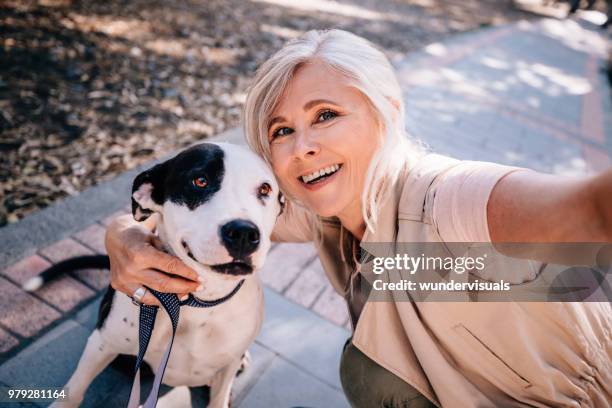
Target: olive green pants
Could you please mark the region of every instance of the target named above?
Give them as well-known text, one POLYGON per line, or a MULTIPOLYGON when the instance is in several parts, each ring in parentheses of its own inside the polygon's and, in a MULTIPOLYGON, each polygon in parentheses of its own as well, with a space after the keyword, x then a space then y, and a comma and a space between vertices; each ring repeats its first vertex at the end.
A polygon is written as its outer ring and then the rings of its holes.
POLYGON ((354 346, 349 338, 344 347, 340 364, 340 378, 345 395, 353 408, 413 408, 436 407, 430 401, 411 386, 397 376, 376 363, 354 346))

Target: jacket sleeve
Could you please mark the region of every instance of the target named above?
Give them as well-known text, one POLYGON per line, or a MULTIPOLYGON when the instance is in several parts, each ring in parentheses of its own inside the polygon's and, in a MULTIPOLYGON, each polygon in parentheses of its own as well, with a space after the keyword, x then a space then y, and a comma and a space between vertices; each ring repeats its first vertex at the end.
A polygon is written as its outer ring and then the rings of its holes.
POLYGON ((275 242, 309 242, 314 240, 316 217, 313 213, 301 207, 289 204, 278 218, 271 236, 271 240, 275 242))
POLYGON ((431 189, 434 195, 432 211, 432 222, 436 226, 441 238, 446 242, 491 242, 488 225, 487 212, 487 206, 491 192, 495 186, 503 177, 512 172, 527 169, 486 162, 472 161, 464 161, 448 171, 441 179, 436 181, 435 189, 431 189))

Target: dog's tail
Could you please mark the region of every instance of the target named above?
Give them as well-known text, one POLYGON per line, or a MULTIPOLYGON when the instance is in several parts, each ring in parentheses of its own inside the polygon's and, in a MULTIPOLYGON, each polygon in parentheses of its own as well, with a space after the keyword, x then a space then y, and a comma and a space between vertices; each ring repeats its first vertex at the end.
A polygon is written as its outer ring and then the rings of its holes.
POLYGON ((38 275, 31 278, 22 285, 22 289, 29 292, 35 291, 41 287, 46 283, 67 272, 83 269, 110 269, 110 263, 108 255, 86 255, 70 258, 62 261, 50 267, 42 272, 38 275))

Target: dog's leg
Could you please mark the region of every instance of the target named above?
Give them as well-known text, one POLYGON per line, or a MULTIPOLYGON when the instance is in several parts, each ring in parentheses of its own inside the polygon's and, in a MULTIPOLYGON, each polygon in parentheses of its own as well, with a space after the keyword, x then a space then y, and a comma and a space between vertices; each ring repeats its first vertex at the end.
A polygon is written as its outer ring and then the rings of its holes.
POLYGON ((78 407, 81 403, 88 387, 95 377, 119 354, 105 343, 98 329, 95 329, 89 337, 85 348, 75 371, 64 388, 66 390, 68 398, 64 400, 57 400, 49 407, 58 408, 78 407))
POLYGON ((230 396, 232 386, 237 373, 242 363, 243 357, 237 359, 226 367, 218 372, 213 378, 210 385, 210 399, 209 408, 229 408, 230 396))

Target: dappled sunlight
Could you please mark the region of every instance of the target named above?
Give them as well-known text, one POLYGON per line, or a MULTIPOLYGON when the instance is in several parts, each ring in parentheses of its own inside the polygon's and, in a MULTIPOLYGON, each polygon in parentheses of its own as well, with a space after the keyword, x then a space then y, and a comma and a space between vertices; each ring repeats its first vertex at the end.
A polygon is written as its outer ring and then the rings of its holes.
MULTIPOLYGON (((478 113, 484 111, 482 107, 476 104, 466 103, 458 98, 430 97, 429 94, 434 94, 437 92, 432 89, 431 92, 424 91, 416 95, 408 93, 406 96, 407 101, 405 110, 407 121, 418 120, 423 116, 428 119, 434 118, 447 123, 453 123, 465 115, 473 115, 478 113)), ((438 94, 434 96, 443 96, 438 94)))
POLYGON ((538 63, 530 65, 530 68, 535 75, 536 73, 550 82, 566 89, 567 93, 577 95, 583 95, 592 91, 592 86, 586 78, 567 74, 558 68, 538 63))
POLYGON ((201 54, 207 62, 209 62, 220 65, 230 65, 236 63, 239 57, 246 54, 246 50, 242 48, 204 47, 200 48, 201 54))
POLYGON ((603 24, 607 19, 606 14, 600 11, 596 10, 580 10, 580 18, 592 24, 599 26, 603 24))
MULTIPOLYGON (((423 88, 438 87, 452 93, 473 99, 485 100, 501 106, 521 106, 545 113, 553 106, 548 99, 568 96, 581 97, 593 90, 581 67, 574 64, 568 64, 562 67, 549 65, 545 62, 528 60, 522 55, 518 59, 511 47, 505 50, 499 48, 489 47, 476 51, 476 55, 468 65, 462 64, 455 65, 453 62, 461 52, 455 49, 451 52, 444 44, 434 43, 424 48, 423 53, 429 60, 420 62, 415 68, 403 64, 398 70, 402 84, 409 89, 413 87, 423 88), (526 98, 517 98, 519 90, 528 94, 526 98)), ((573 48, 565 48, 565 43, 557 43, 555 51, 560 53, 558 58, 569 58, 575 55, 573 48)), ((521 31, 534 31, 536 26, 527 22, 521 25, 521 31)), ((547 20, 544 24, 548 24, 553 29, 563 28, 567 24, 555 25, 547 20)), ((580 37, 585 38, 584 30, 572 22, 569 27, 580 28, 580 37)), ((526 36, 522 41, 528 46, 530 37, 526 36)), ((505 41, 513 41, 509 38, 505 41)))
MULTIPOLYGON (((443 73, 436 78, 447 80, 449 88, 455 91, 462 92, 466 91, 470 94, 478 94, 482 95, 485 90, 491 91, 491 96, 501 96, 521 85, 531 88, 544 96, 553 97, 558 97, 562 95, 571 95, 582 96, 592 91, 592 87, 587 78, 567 72, 559 68, 539 63, 531 63, 520 59, 511 63, 507 62, 503 65, 504 74, 495 74, 496 79, 493 78, 493 74, 483 70, 478 71, 472 70, 466 74, 469 81, 464 80, 461 71, 457 69, 453 70, 446 68, 439 70, 443 73), (455 81, 464 84, 469 83, 469 86, 462 89, 454 85, 455 81)), ((480 60, 482 66, 497 71, 501 65, 497 65, 492 61, 500 61, 500 59, 486 57, 480 60)))
POLYGON ((458 120, 458 115, 449 113, 436 112, 435 114, 435 118, 444 123, 454 123, 458 120))
POLYGON ((514 151, 505 151, 504 155, 506 159, 509 163, 518 163, 524 160, 525 160, 525 154, 514 151))
POLYGON ((539 77, 531 70, 523 68, 519 68, 516 72, 516 76, 524 83, 534 88, 542 90, 544 85, 544 81, 539 77))
POLYGON ((552 165, 551 173, 558 174, 568 176, 579 176, 587 174, 589 170, 589 167, 583 157, 576 155, 575 157, 571 157, 563 161, 560 161, 552 165))
POLYGON ((301 11, 312 12, 321 12, 362 19, 369 20, 396 21, 400 17, 390 13, 386 13, 370 10, 361 6, 345 4, 330 0, 311 0, 303 2, 299 2, 291 0, 252 0, 250 1, 270 4, 290 8, 301 11))
POLYGON ((533 96, 529 96, 525 101, 529 106, 537 109, 538 108, 541 106, 541 102, 538 98, 533 96))
POLYGON ((231 65, 235 63, 240 56, 245 54, 246 50, 238 48, 209 47, 205 46, 199 47, 189 46, 191 42, 171 39, 158 38, 144 43, 143 47, 150 51, 154 52, 159 55, 165 55, 177 58, 183 58, 196 59, 218 65, 231 65))
POLYGON ((160 55, 166 55, 174 57, 181 58, 186 55, 186 47, 179 41, 172 39, 165 39, 160 38, 148 41, 143 44, 145 48, 156 53, 160 55))
POLYGON ((291 39, 297 37, 303 33, 300 31, 276 25, 262 24, 259 28, 264 32, 269 33, 280 37, 286 39, 291 39))
POLYGON ((426 8, 433 7, 437 6, 436 1, 432 0, 413 0, 410 2, 414 5, 426 8))
POLYGON ((492 97, 491 93, 482 87, 472 83, 469 81, 465 81, 463 82, 458 82, 454 83, 449 86, 449 90, 459 94, 462 94, 473 97, 477 97, 488 98, 492 97))
POLYGON ((152 33, 152 29, 150 23, 146 21, 135 19, 120 19, 114 16, 85 15, 74 13, 70 13, 67 18, 59 20, 65 27, 71 29, 77 29, 83 32, 100 32, 112 37, 122 38, 127 39, 132 41, 139 40, 149 37, 152 33))
POLYGON ((457 70, 448 68, 441 68, 440 70, 441 78, 442 78, 449 81, 454 82, 464 81, 466 79, 464 75, 457 70))
POLYGON ((218 47, 198 46, 198 42, 190 39, 182 39, 171 37, 160 37, 148 21, 136 19, 119 19, 114 16, 85 15, 70 13, 68 18, 61 19, 61 23, 67 28, 84 32, 99 32, 114 38, 132 41, 132 47, 122 42, 111 42, 105 45, 112 52, 128 52, 134 57, 142 57, 144 49, 162 56, 169 56, 175 58, 183 58, 194 59, 218 65, 228 65, 235 64, 238 58, 246 53, 246 49, 235 47, 230 48, 218 47))
POLYGON ((440 43, 434 43, 425 47, 424 50, 427 54, 429 54, 433 56, 439 57, 447 55, 448 52, 446 46, 440 43))
POLYGON ((69 6, 72 2, 72 0, 38 0, 39 4, 45 7, 65 7, 69 6))
POLYGON ((491 86, 492 89, 496 91, 508 91, 510 88, 507 82, 505 83, 501 81, 493 81, 490 86, 491 86))
POLYGON ((421 7, 437 17, 441 17, 452 29, 461 30, 465 29, 468 22, 476 20, 483 24, 500 24, 508 21, 508 15, 501 10, 497 13, 490 14, 483 11, 488 5, 495 4, 499 6, 512 7, 513 10, 517 10, 512 3, 500 4, 503 2, 497 1, 469 0, 446 1, 442 0, 401 0, 402 3, 408 4, 415 6, 421 7))
POLYGON ((178 122, 177 129, 177 133, 180 135, 192 133, 201 134, 212 134, 214 130, 210 125, 202 121, 183 119, 178 122))
MULTIPOLYGON (((567 47, 580 52, 584 52, 595 53, 604 57, 607 49, 607 44, 604 36, 597 35, 598 33, 588 30, 584 30, 578 22, 570 19, 567 19, 562 21, 550 19, 545 19, 537 26, 537 30, 541 31, 547 35, 559 41, 567 47)), ((534 30, 535 29, 532 25, 529 29, 534 30)))
POLYGON ((509 90, 518 83, 525 85, 537 90, 541 94, 553 97, 557 97, 564 94, 575 95, 584 95, 592 91, 592 87, 587 78, 581 76, 573 75, 558 68, 538 63, 533 64, 523 61, 516 61, 506 69, 508 74, 500 80, 492 81, 487 78, 480 79, 476 76, 470 79, 477 81, 480 86, 502 92, 509 90))
POLYGON ((558 2, 561 4, 555 4, 555 7, 551 7, 546 5, 544 1, 540 0, 513 0, 517 7, 523 10, 545 17, 551 17, 559 19, 565 18, 569 9, 569 5, 565 2, 558 2))
POLYGON ((502 70, 506 70, 511 68, 511 65, 507 62, 497 58, 489 57, 482 57, 480 60, 481 64, 490 68, 492 68, 502 70))
MULTIPOLYGON (((556 66, 554 61, 534 61, 517 57, 511 49, 493 48, 477 51, 469 62, 464 60, 455 64, 451 53, 457 53, 435 44, 424 52, 430 60, 420 60, 412 70, 407 64, 400 67, 400 80, 406 87, 406 114, 408 131, 435 151, 464 159, 493 161, 510 165, 533 167, 540 171, 569 175, 587 174, 591 170, 582 154, 580 126, 571 121, 579 120, 583 96, 592 91, 591 84, 575 64, 556 66), (556 103, 555 98, 564 101, 562 106, 556 103), (558 117, 560 111, 571 117, 558 117), (531 146, 527 151, 523 146, 531 146), (576 119, 571 116, 574 111, 576 119)), ((565 49, 569 56, 575 51, 565 49)))

